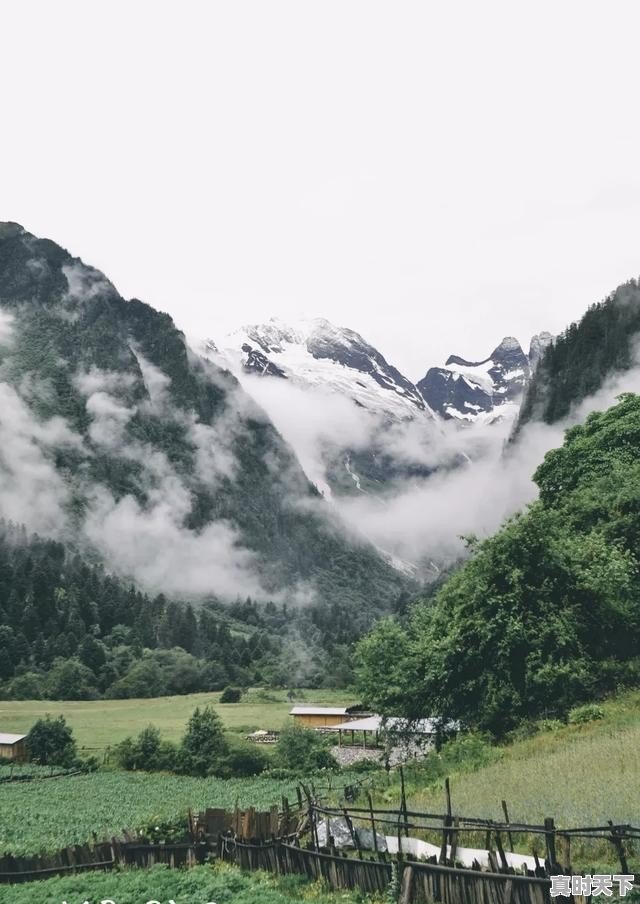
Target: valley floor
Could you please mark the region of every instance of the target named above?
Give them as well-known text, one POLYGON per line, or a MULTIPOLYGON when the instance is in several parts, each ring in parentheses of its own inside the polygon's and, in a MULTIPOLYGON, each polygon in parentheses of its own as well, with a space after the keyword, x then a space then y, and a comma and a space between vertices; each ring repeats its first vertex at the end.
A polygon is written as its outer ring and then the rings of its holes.
MULTIPOLYGON (((164 739, 177 741, 181 737, 187 721, 197 706, 213 705, 220 716, 227 730, 243 734, 258 729, 281 729, 290 721, 288 715, 292 705, 285 691, 262 691, 250 690, 238 704, 219 704, 220 693, 212 692, 178 696, 138 699, 79 701, 52 701, 44 700, 16 701, 0 700, 0 732, 27 732, 33 723, 47 713, 55 716, 62 714, 72 728, 79 748, 96 753, 116 744, 129 735, 137 735, 147 724, 153 724, 159 729, 164 739)), ((351 705, 356 699, 344 690, 306 690, 294 692, 298 703, 337 705, 351 705)))

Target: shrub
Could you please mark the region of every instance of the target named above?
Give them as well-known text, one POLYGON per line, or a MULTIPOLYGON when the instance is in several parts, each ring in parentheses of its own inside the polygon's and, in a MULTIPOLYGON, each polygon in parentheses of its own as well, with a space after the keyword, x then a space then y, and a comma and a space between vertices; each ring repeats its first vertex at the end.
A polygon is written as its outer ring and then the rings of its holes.
POLYGON ((322 735, 312 730, 295 726, 289 726, 281 732, 276 748, 274 763, 275 767, 300 773, 307 773, 326 768, 337 769, 338 764, 330 752, 322 735))
POLYGON ((178 747, 171 742, 161 740, 159 730, 150 724, 135 739, 130 737, 124 739, 115 749, 116 760, 121 767, 128 770, 161 771, 171 771, 175 769, 178 762, 178 747))
POLYGON ((265 771, 269 763, 269 756, 258 745, 235 741, 230 744, 228 753, 215 768, 215 775, 224 778, 238 777, 239 778, 248 777, 260 774, 265 771))
POLYGON ((587 704, 573 708, 568 715, 568 722, 571 724, 581 724, 604 719, 605 715, 604 709, 600 706, 596 704, 587 704))
POLYGON ((242 690, 236 687, 228 686, 223 690, 219 703, 237 703, 241 700, 242 694, 242 690))
POLYGON ((20 700, 42 699, 43 680, 41 675, 33 672, 27 672, 23 674, 15 677, 6 685, 5 692, 7 699, 20 700))
POLYGON ((72 729, 67 724, 63 716, 53 719, 48 713, 44 719, 40 719, 33 725, 26 738, 26 744, 30 759, 43 765, 56 765, 68 767, 74 762, 76 754, 76 744, 72 734, 72 729))

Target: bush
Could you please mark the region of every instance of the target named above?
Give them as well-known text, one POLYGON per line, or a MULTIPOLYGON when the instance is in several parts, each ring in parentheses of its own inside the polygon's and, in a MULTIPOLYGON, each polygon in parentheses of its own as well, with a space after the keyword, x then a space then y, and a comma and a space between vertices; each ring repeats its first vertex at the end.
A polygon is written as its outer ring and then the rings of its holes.
POLYGON ((349 765, 349 771, 357 773, 366 773, 380 770, 384 766, 379 758, 375 759, 364 758, 349 765))
POLYGON ((586 704, 573 708, 568 715, 568 720, 569 724, 581 724, 604 719, 605 713, 602 707, 596 704, 586 704))
POLYGON ((178 762, 178 747, 171 742, 161 740, 159 730, 150 724, 134 739, 130 737, 123 740, 115 749, 116 760, 121 767, 127 770, 162 771, 171 771, 175 769, 178 762))
POLYGON ((228 686, 223 690, 219 703, 236 703, 240 702, 242 695, 242 690, 236 687, 228 686))
POLYGON ((76 744, 72 734, 72 730, 67 724, 63 716, 53 719, 48 713, 44 719, 40 719, 33 725, 26 738, 26 745, 30 759, 42 765, 56 765, 64 767, 70 767, 76 759, 76 744))
POLYGON ((41 675, 33 672, 27 672, 23 674, 15 677, 6 684, 5 693, 7 699, 20 700, 42 699, 43 680, 41 675))
POLYGON ((328 748, 323 736, 312 730, 295 726, 289 726, 281 732, 276 748, 274 767, 300 773, 308 773, 327 768, 332 769, 337 769, 338 765, 328 748))
POLYGON ((47 675, 46 692, 46 698, 54 700, 81 700, 94 699, 98 696, 95 686, 95 676, 85 665, 75 658, 65 659, 57 658, 47 675))
POLYGON ((249 777, 263 773, 270 762, 269 756, 257 745, 244 742, 232 742, 229 746, 229 752, 215 768, 215 775, 224 778, 241 777, 249 777))

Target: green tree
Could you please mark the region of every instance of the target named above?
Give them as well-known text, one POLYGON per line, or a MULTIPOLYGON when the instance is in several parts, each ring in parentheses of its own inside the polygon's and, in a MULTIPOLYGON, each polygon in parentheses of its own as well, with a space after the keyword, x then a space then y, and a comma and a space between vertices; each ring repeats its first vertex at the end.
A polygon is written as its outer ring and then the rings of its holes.
POLYGON ((213 773, 229 751, 222 724, 220 718, 212 707, 208 706, 201 709, 197 706, 187 724, 185 733, 181 741, 179 759, 180 771, 190 775, 199 776, 205 776, 213 773))
POLYGON ((48 713, 44 719, 39 719, 31 728, 26 739, 26 744, 30 759, 43 765, 56 765, 67 767, 73 763, 76 753, 76 745, 72 734, 72 730, 62 715, 54 719, 48 713))
POLYGON ((475 546, 472 558, 445 582, 434 598, 415 607, 405 629, 390 621, 382 622, 358 646, 358 675, 363 697, 380 711, 413 719, 427 716, 461 720, 463 724, 501 736, 524 720, 540 716, 564 718, 571 707, 625 684, 638 683, 640 672, 640 572, 636 539, 640 536, 640 462, 636 461, 640 437, 640 397, 628 395, 607 412, 591 415, 584 424, 567 431, 563 447, 549 453, 535 475, 541 497, 524 514, 510 519, 496 535, 475 546))

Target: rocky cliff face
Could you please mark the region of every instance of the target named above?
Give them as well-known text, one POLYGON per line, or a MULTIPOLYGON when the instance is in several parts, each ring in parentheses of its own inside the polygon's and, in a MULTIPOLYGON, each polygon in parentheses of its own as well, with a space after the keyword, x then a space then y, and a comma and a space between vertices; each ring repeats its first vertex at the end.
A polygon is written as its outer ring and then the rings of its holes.
POLYGON ((447 419, 455 419, 468 423, 493 421, 497 419, 512 419, 516 417, 524 390, 543 351, 552 340, 550 333, 542 333, 532 338, 529 354, 525 354, 518 341, 512 337, 505 337, 486 359, 479 361, 470 361, 456 355, 451 355, 442 367, 431 367, 417 386, 429 407, 447 419))

